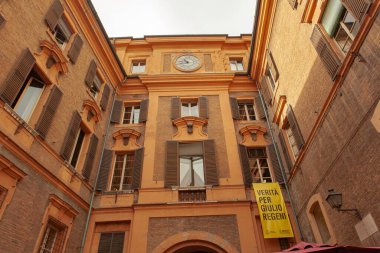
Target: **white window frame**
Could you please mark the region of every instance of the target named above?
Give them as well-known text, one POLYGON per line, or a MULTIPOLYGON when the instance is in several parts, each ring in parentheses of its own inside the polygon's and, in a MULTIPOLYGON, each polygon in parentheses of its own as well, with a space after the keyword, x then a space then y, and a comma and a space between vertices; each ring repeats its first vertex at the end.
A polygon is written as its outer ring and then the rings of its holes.
POLYGON ((141 107, 140 102, 137 106, 137 102, 136 104, 124 104, 123 111, 122 124, 126 125, 127 124, 138 124, 139 122, 140 115, 141 111, 141 107), (128 123, 124 123, 125 119, 126 106, 127 107, 131 107, 131 114, 129 119, 127 119, 128 123), (139 110, 137 119, 136 120, 135 114, 135 110, 139 110), (139 107, 138 109, 134 107, 139 107))
POLYGON ((60 231, 60 230, 52 225, 48 222, 47 225, 44 235, 44 238, 40 248, 40 253, 43 253, 47 251, 49 252, 53 252, 55 244, 58 234, 60 231), (54 230, 56 233, 54 237, 53 244, 52 242, 52 247, 51 249, 47 249, 46 246, 47 240, 49 236, 49 234, 51 230, 54 230))
POLYGON ((131 72, 132 74, 137 73, 144 73, 146 69, 146 60, 132 60, 131 68, 131 72))
POLYGON ((265 167, 262 168, 260 163, 260 159, 265 159, 268 166, 267 166, 270 176, 271 182, 274 182, 272 173, 269 161, 265 148, 256 147, 249 147, 247 151, 251 149, 263 149, 265 153, 265 157, 250 158, 248 154, 248 157, 250 164, 251 175, 253 180, 254 180, 258 177, 254 177, 254 171, 252 170, 256 169, 252 166, 251 167, 251 161, 256 162, 260 178, 260 183, 266 183, 266 181, 267 179, 263 177, 263 170, 267 168, 265 167))
MULTIPOLYGON (((110 191, 123 191, 123 184, 127 161, 127 157, 131 155, 133 156, 135 155, 131 153, 128 153, 124 154, 116 154, 115 157, 111 180, 110 185, 110 191), (119 185, 118 189, 113 189, 113 181, 116 164, 117 160, 117 156, 123 156, 123 160, 122 171, 119 185)), ((135 160, 135 156, 133 162, 134 165, 135 160)), ((132 175, 133 175, 133 167, 132 170, 132 175)), ((131 177, 133 181, 133 176, 132 177, 131 175, 131 177)), ((132 186, 132 182, 131 181, 131 184, 132 186)), ((129 190, 127 189, 126 189, 124 190, 129 190)))
POLYGON ((243 58, 230 58, 229 61, 230 65, 230 69, 231 71, 235 71, 239 72, 240 71, 244 71, 244 67, 243 58), (239 64, 241 64, 241 69, 239 69, 239 64), (235 69, 232 68, 233 65, 235 69))
POLYGON ((98 73, 96 73, 92 84, 90 88, 89 89, 89 90, 91 94, 94 98, 95 99, 96 99, 100 91, 102 84, 104 83, 102 79, 98 73), (98 81, 99 86, 98 84, 99 89, 96 88, 98 87, 94 84, 98 81))
POLYGON ((76 168, 78 165, 79 159, 81 155, 83 149, 83 145, 85 141, 86 136, 86 132, 81 128, 80 128, 76 136, 76 139, 70 156, 69 163, 71 166, 72 161, 75 151, 77 145, 79 140, 80 133, 83 132, 84 134, 84 135, 80 149, 78 154, 78 158, 76 162, 75 166, 72 167, 76 168))
MULTIPOLYGON (((241 100, 239 101, 238 99, 237 103, 238 101, 238 106, 242 105, 244 106, 245 114, 245 115, 247 119, 247 121, 251 121, 256 120, 256 112, 254 107, 254 103, 253 99, 252 102, 245 101, 241 100), (254 112, 254 115, 250 115, 249 113, 247 104, 252 104, 252 108, 254 112), (253 117, 253 119, 250 118, 253 117)), ((240 113, 240 107, 239 109, 239 115, 240 113)))
POLYGON ((67 45, 70 39, 73 34, 72 28, 71 27, 68 22, 64 16, 63 16, 61 17, 60 17, 57 24, 52 32, 53 36, 57 43, 59 47, 63 50, 67 45), (64 41, 62 43, 57 39, 57 35, 58 33, 56 29, 58 28, 59 29, 62 31, 63 30, 62 25, 65 25, 66 27, 70 32, 71 33, 69 38, 68 38, 64 41))
POLYGON ((199 117, 199 101, 194 99, 195 100, 186 100, 186 99, 181 101, 181 117, 191 116, 195 117, 199 117), (191 104, 195 104, 197 105, 197 109, 195 115, 193 115, 191 108, 191 104), (183 105, 187 105, 183 107, 186 107, 187 113, 183 114, 182 111, 182 109, 183 105))

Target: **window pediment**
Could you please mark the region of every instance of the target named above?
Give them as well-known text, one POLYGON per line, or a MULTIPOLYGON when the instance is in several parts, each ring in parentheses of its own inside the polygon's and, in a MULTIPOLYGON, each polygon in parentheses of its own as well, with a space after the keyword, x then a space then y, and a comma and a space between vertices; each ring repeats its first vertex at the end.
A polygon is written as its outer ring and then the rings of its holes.
POLYGON ((257 125, 249 125, 240 129, 239 132, 242 136, 243 140, 241 142, 242 145, 249 146, 264 146, 268 145, 268 143, 265 139, 264 135, 267 133, 267 129, 264 127, 257 125))
POLYGON ((101 112, 99 107, 94 101, 90 100, 85 100, 83 103, 83 108, 88 110, 88 116, 87 118, 89 122, 92 119, 93 117, 96 123, 101 119, 101 112))
POLYGON ((51 69, 52 65, 56 67, 57 71, 63 74, 68 73, 68 61, 62 51, 61 48, 58 47, 56 43, 53 43, 46 40, 42 40, 41 42, 40 40, 40 47, 42 50, 41 55, 44 54, 44 58, 46 58, 46 67, 51 69))
POLYGON ((141 146, 137 141, 141 134, 140 132, 134 129, 129 128, 125 128, 118 131, 113 134, 112 136, 115 141, 113 150, 135 150, 141 148, 141 146))
POLYGON ((172 120, 173 125, 177 127, 177 133, 173 136, 173 140, 200 140, 207 139, 208 137, 207 133, 203 132, 203 127, 207 125, 208 124, 208 120, 206 119, 193 116, 187 116, 172 120))

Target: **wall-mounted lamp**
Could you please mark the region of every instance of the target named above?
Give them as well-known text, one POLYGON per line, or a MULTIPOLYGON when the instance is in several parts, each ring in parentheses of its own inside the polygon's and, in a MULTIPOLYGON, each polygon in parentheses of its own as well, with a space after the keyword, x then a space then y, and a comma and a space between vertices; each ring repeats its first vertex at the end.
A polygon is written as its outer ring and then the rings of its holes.
POLYGON ((336 209, 341 212, 355 212, 355 216, 359 218, 361 221, 362 217, 360 213, 359 213, 358 209, 342 209, 341 207, 343 203, 342 198, 342 193, 335 192, 334 189, 331 189, 327 191, 329 192, 326 198, 326 200, 331 207, 331 208, 336 209))

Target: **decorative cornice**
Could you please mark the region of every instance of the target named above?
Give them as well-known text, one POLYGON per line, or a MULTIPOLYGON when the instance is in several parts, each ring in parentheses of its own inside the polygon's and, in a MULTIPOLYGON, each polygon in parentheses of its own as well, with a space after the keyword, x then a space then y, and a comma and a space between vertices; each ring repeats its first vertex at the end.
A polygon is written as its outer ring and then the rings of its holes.
POLYGON ((248 133, 251 134, 260 132, 264 134, 267 132, 267 129, 263 127, 256 125, 250 125, 246 126, 240 129, 239 132, 242 135, 244 135, 248 133))
POLYGON ((88 111, 93 113, 95 118, 95 122, 99 122, 97 121, 101 120, 101 111, 98 105, 98 104, 91 100, 85 100, 83 103, 83 108, 88 108, 88 111))
POLYGON ((265 146, 268 144, 264 136, 267 132, 267 128, 257 125, 254 124, 243 127, 239 131, 243 138, 241 142, 241 144, 242 144, 249 147, 258 147, 265 146))
POLYGON ((112 136, 114 140, 121 138, 130 138, 132 136, 137 139, 138 138, 141 136, 141 133, 133 129, 127 128, 126 129, 122 129, 114 133, 113 134, 112 136))
POLYGON ((49 199, 50 203, 56 207, 61 210, 64 210, 65 214, 69 214, 69 216, 74 217, 78 215, 79 213, 79 212, 66 202, 54 194, 50 194, 49 197, 49 199))
POLYGON ((177 127, 177 132, 173 137, 173 139, 178 140, 184 140, 203 139, 207 139, 208 135, 203 131, 203 127, 207 125, 208 124, 208 120, 207 119, 191 116, 185 116, 187 117, 183 117, 173 120, 172 119, 172 124, 177 127))
POLYGON ((7 174, 13 178, 18 181, 22 180, 27 174, 23 171, 15 166, 15 165, 2 155, 0 155, 0 171, 4 171, 7 174))
POLYGON ((40 47, 44 53, 48 55, 50 57, 52 57, 59 72, 64 73, 62 74, 68 73, 68 61, 64 55, 61 49, 61 48, 58 47, 56 43, 50 42, 46 40, 42 40, 41 42, 40 40, 40 47))

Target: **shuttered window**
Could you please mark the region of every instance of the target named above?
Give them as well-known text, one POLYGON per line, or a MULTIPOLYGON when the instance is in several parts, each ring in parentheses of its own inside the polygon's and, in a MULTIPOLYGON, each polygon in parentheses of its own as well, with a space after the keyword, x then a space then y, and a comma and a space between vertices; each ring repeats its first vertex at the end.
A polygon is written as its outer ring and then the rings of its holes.
POLYGON ((74 146, 78 140, 81 120, 81 115, 76 110, 73 114, 72 118, 65 137, 62 148, 61 152, 61 156, 66 160, 69 161, 72 157, 73 150, 74 146))
POLYGON ((251 185, 253 182, 251 172, 250 164, 246 147, 243 145, 239 144, 239 152, 241 164, 242 172, 244 183, 246 187, 251 187, 251 185))
POLYGON ((105 85, 100 103, 100 105, 103 111, 105 111, 107 107, 110 95, 111 90, 109 86, 110 85, 105 85))
POLYGON ((90 92, 95 99, 100 91, 101 87, 103 83, 103 81, 99 74, 97 72, 97 66, 94 60, 92 60, 90 64, 89 68, 86 75, 85 82, 88 87, 90 92))
POLYGON ((122 113, 123 107, 123 101, 117 100, 114 101, 114 103, 111 118, 111 122, 113 123, 120 124, 121 120, 122 113))
POLYGON ((94 133, 91 137, 89 146, 84 165, 82 172, 83 176, 87 179, 90 179, 91 173, 93 169, 95 158, 98 143, 98 139, 96 135, 94 133))
POLYGON ((67 230, 67 226, 62 223, 59 221, 53 218, 49 218, 44 232, 39 250, 40 253, 61 252, 62 252, 66 235, 67 230))
POLYGON ((256 120, 256 115, 255 113, 253 100, 238 100, 238 107, 239 111, 240 119, 241 120, 249 121, 256 120))
POLYGON ((202 96, 197 99, 195 98, 185 98, 173 97, 171 101, 171 117, 173 120, 182 117, 191 116, 205 118, 207 119, 209 116, 208 105, 208 101, 207 97, 203 96, 202 96))
POLYGON ((279 140, 285 160, 288 172, 292 169, 293 165, 293 163, 289 155, 289 153, 286 144, 285 139, 281 130, 280 129, 280 133, 278 135, 279 140))
POLYGON ((266 150, 263 148, 248 148, 247 151, 250 168, 251 174, 253 181, 253 183, 261 182, 262 183, 268 182, 272 182, 272 177, 270 172, 269 165, 267 158, 266 150))
POLYGON ((272 91, 274 91, 276 87, 276 83, 278 80, 279 76, 279 72, 274 60, 273 55, 271 52, 268 52, 267 55, 267 61, 266 72, 266 76, 268 77, 271 90, 272 91))
POLYGON ((101 161, 101 164, 99 173, 99 177, 97 183, 97 190, 104 191, 108 190, 107 189, 107 185, 112 162, 112 158, 113 154, 112 150, 104 149, 101 161))
POLYGON ((257 117, 259 119, 264 119, 265 117, 265 113, 264 109, 265 110, 261 101, 260 97, 256 97, 254 100, 254 104, 256 109, 257 117))
POLYGON ((202 118, 206 118, 206 120, 209 116, 208 115, 208 101, 207 97, 203 96, 202 96, 198 98, 199 110, 199 117, 202 118))
POLYGON ((282 175, 280 162, 277 156, 275 149, 275 144, 271 144, 267 146, 267 152, 268 152, 271 163, 271 168, 274 174, 274 176, 276 180, 279 184, 283 184, 284 182, 282 175))
POLYGON ((40 135, 43 138, 45 138, 49 130, 55 114, 62 97, 62 93, 58 87, 54 86, 51 91, 49 96, 43 108, 42 112, 38 121, 36 125, 36 130, 40 135))
POLYGON ((123 249, 124 243, 125 232, 113 232, 111 233, 101 233, 99 243, 98 249, 98 253, 123 253, 123 249))
POLYGON ((270 90, 271 88, 269 85, 267 78, 268 80, 267 76, 263 76, 262 79, 260 86, 260 90, 262 95, 264 99, 265 104, 268 106, 270 106, 272 99, 272 94, 270 90))
POLYGON ((177 119, 181 117, 181 101, 179 97, 173 97, 171 100, 171 119, 173 120, 177 119))
POLYGON ((179 163, 179 155, 178 144, 180 144, 176 141, 167 141, 166 144, 166 149, 165 170, 165 187, 179 186, 178 185, 179 175, 178 171, 179 163))
POLYGON ((301 132, 298 125, 295 115, 291 106, 292 105, 288 105, 287 114, 288 124, 286 128, 286 131, 290 146, 295 157, 296 159, 298 156, 299 152, 302 148, 304 144, 304 140, 301 132))
POLYGON ((75 37, 73 42, 68 52, 68 56, 70 60, 73 64, 75 64, 77 60, 80 53, 81 49, 83 45, 83 41, 78 33, 75 37))
MULTIPOLYGON (((124 106, 122 124, 132 124, 143 123, 147 121, 148 107, 148 100, 143 100, 143 101, 135 103, 125 103, 124 106)), ((116 120, 116 115, 115 118, 116 120)))

